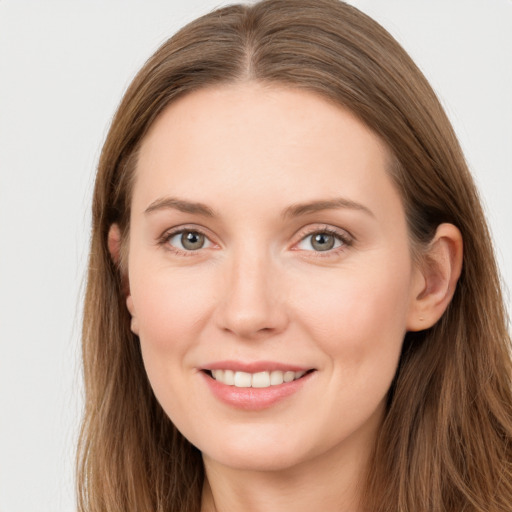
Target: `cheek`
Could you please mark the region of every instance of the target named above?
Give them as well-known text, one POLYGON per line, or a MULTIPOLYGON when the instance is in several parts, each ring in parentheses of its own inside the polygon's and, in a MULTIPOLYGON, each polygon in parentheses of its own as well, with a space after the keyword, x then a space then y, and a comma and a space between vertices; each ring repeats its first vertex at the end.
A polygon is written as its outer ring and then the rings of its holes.
POLYGON ((173 272, 166 269, 158 272, 145 271, 138 275, 134 273, 130 286, 139 328, 139 337, 142 355, 147 375, 156 397, 169 417, 186 432, 190 429, 189 404, 195 402, 197 390, 191 384, 189 379, 194 377, 193 356, 201 338, 200 334, 208 317, 212 302, 211 287, 205 285, 204 279, 187 272, 173 272))
MULTIPOLYGON (((319 417, 333 419, 334 428, 325 433, 327 439, 344 437, 355 431, 384 407, 384 401, 396 372, 404 338, 409 295, 408 276, 402 272, 400 279, 392 269, 388 272, 371 271, 367 266, 365 272, 359 272, 353 267, 349 273, 341 272, 317 281, 314 290, 310 289, 306 299, 296 303, 296 317, 302 324, 302 332, 307 330, 310 339, 314 339, 317 347, 326 355, 322 367, 330 377, 329 383, 332 393, 327 393, 322 401, 314 406, 319 417)), ((299 292, 296 296, 307 296, 299 292)), ((313 421, 311 429, 316 428, 313 421)))
POLYGON ((152 272, 146 270, 138 274, 134 272, 130 282, 133 301, 139 328, 139 336, 142 355, 147 375, 156 396, 168 414, 173 417, 181 410, 186 408, 188 400, 193 400, 193 391, 184 377, 191 377, 194 373, 192 358, 200 339, 200 334, 208 317, 212 302, 210 286, 206 286, 205 276, 184 272, 172 272, 168 269, 152 272))
POLYGON ((155 350, 177 350, 183 342, 193 337, 193 333, 203 325, 205 318, 205 314, 211 306, 211 291, 201 276, 190 273, 177 273, 165 271, 159 272, 149 272, 142 274, 140 279, 131 279, 131 291, 139 327, 141 342, 151 345, 155 350))
POLYGON ((363 271, 353 268, 324 276, 322 280, 317 280, 314 288, 294 292, 294 296, 308 299, 296 303, 297 318, 310 331, 312 336, 334 360, 340 358, 346 362, 351 362, 353 369, 361 370, 367 365, 388 361, 390 365, 395 365, 406 330, 406 321, 409 304, 409 276, 404 266, 365 266, 363 271))

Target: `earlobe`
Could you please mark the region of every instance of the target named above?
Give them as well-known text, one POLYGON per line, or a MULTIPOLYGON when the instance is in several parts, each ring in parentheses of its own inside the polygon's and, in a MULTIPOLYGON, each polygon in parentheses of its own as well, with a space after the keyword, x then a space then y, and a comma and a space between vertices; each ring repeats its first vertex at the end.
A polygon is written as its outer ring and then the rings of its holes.
POLYGON ((131 316, 131 330, 134 334, 138 335, 139 333, 139 328, 132 297, 130 296, 132 295, 127 295, 126 301, 126 305, 129 312, 131 316))
POLYGON ((421 273, 420 286, 415 292, 409 314, 407 326, 407 331, 420 331, 433 326, 441 317, 452 299, 462 268, 463 244, 462 236, 458 228, 451 224, 445 223, 438 226, 434 238, 430 244, 427 253, 423 256, 424 260, 422 267, 417 271, 421 273))

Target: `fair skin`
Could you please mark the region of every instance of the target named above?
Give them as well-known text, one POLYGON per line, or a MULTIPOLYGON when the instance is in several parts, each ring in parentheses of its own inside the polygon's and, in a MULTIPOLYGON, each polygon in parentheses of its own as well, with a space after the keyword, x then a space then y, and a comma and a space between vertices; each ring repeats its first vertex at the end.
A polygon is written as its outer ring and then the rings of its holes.
MULTIPOLYGON (((440 226, 430 247, 430 265, 417 265, 413 260, 402 201, 387 171, 391 156, 382 141, 348 112, 308 92, 248 82, 198 91, 176 101, 157 119, 141 146, 133 192, 128 249, 127 306, 132 316, 132 330, 139 336, 145 367, 157 399, 177 427, 202 452, 207 477, 203 497, 203 511, 358 511, 360 485, 383 414, 387 394, 396 369, 405 332, 427 328, 437 321, 450 301, 460 271, 462 244, 458 230, 447 223, 440 226), (295 380, 283 383, 287 371, 295 380), (238 379, 234 386, 225 370, 238 379)), ((113 257, 118 260, 122 242, 116 225, 110 231, 109 244, 113 257)))

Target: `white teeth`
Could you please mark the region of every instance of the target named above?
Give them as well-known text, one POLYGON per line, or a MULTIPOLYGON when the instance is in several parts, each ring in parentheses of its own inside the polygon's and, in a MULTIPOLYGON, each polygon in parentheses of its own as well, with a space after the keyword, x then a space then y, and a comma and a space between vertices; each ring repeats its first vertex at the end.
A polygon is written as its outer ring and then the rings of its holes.
POLYGON ((234 372, 231 370, 226 370, 224 371, 223 380, 224 384, 229 385, 234 385, 235 381, 234 380, 234 372))
POLYGON ((272 371, 270 374, 270 384, 273 385, 279 385, 283 383, 283 372, 281 371, 272 371))
POLYGON ((224 380, 224 370, 212 370, 212 376, 213 376, 215 380, 222 381, 224 380))
POLYGON ((252 387, 257 388, 262 388, 269 387, 270 385, 270 377, 269 372, 260 372, 252 375, 252 387))
POLYGON ((235 387, 246 388, 250 387, 257 388, 264 388, 284 384, 300 378, 307 372, 303 371, 294 372, 292 371, 269 371, 258 372, 253 374, 239 371, 235 372, 231 370, 212 370, 211 373, 214 379, 226 385, 234 385, 235 387))
POLYGON ((241 387, 246 388, 251 387, 251 385, 252 377, 250 373, 242 372, 238 372, 238 370, 235 374, 234 379, 234 383, 235 387, 241 387))
POLYGON ((293 381, 295 376, 295 372, 291 371, 286 371, 284 374, 283 378, 284 382, 288 383, 293 381))

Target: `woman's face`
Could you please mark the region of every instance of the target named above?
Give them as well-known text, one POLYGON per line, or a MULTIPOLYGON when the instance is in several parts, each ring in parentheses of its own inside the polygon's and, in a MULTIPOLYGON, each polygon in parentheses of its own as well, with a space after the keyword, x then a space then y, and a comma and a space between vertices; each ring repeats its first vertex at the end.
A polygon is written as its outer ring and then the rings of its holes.
POLYGON ((157 120, 142 144, 133 193, 128 262, 129 292, 127 303, 133 317, 132 328, 139 336, 146 370, 158 401, 181 432, 204 453, 205 460, 234 468, 283 469, 334 455, 354 460, 368 453, 382 417, 386 394, 394 377, 403 339, 413 312, 413 302, 425 283, 412 262, 402 201, 387 172, 391 159, 383 142, 348 112, 311 93, 272 86, 246 83, 196 91, 172 104, 157 120))

